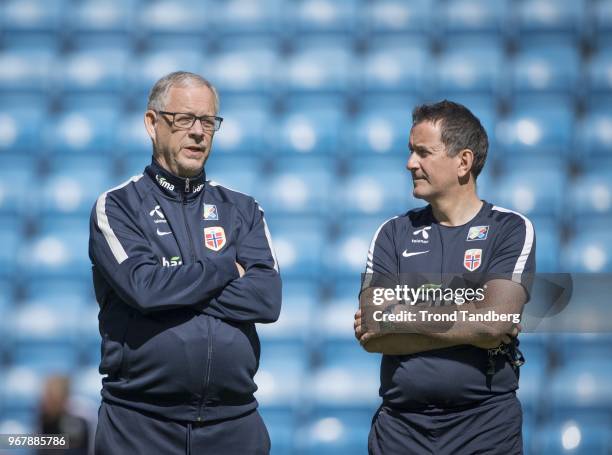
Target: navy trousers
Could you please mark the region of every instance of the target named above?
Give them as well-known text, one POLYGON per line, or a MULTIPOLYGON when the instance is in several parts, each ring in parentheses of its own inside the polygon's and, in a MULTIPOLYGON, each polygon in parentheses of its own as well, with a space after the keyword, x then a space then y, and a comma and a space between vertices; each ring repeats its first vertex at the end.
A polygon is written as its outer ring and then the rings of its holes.
POLYGON ((522 408, 514 392, 466 409, 429 414, 401 411, 382 405, 374 416, 368 442, 369 455, 423 454, 448 455, 496 454, 510 455, 523 454, 522 439, 522 408))
POLYGON ((267 455, 270 451, 270 439, 264 423, 259 413, 255 410, 245 415, 232 419, 202 423, 174 421, 153 416, 107 402, 103 402, 100 408, 98 423, 95 439, 95 455, 149 455, 153 454, 168 455, 218 455, 230 454, 267 455))

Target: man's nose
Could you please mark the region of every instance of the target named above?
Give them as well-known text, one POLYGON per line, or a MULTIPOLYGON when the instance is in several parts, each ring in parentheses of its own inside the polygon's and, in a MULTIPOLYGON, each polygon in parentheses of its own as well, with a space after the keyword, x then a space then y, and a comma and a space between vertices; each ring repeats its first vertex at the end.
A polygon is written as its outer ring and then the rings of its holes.
POLYGON ((411 152, 409 156, 408 161, 406 165, 407 170, 412 172, 418 169, 419 165, 417 153, 411 152))
POLYGON ((188 130, 190 136, 195 136, 200 137, 204 136, 205 132, 202 123, 199 119, 195 119, 194 123, 190 129, 188 130))

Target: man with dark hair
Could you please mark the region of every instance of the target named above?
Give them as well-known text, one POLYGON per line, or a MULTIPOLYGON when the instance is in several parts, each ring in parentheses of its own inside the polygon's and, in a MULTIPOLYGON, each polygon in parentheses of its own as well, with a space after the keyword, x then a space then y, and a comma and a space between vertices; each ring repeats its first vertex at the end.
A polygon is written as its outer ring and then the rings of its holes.
POLYGON ((272 323, 278 318, 281 304, 281 280, 267 225, 261 208, 253 198, 205 179, 204 166, 211 151, 213 136, 220 126, 218 93, 207 80, 193 73, 175 72, 160 79, 152 88, 143 121, 153 144, 153 159, 143 173, 100 195, 91 213, 89 251, 97 300, 100 306, 99 322, 103 345, 100 373, 105 375, 94 450, 100 455, 222 453, 267 454, 271 448, 267 430, 256 408, 254 375, 258 369, 260 346, 254 323, 272 323))
POLYGON ((360 298, 360 309, 355 316, 355 335, 367 352, 382 353, 380 392, 383 402, 373 420, 369 441, 369 451, 373 454, 419 453, 454 454, 488 453, 511 454, 522 453, 522 411, 515 394, 518 384, 518 368, 522 362, 516 339, 520 330, 519 320, 523 305, 527 302, 535 266, 535 235, 531 222, 523 216, 480 199, 476 191, 476 180, 486 160, 488 145, 487 135, 479 121, 466 107, 448 100, 434 104, 418 106, 414 111, 409 143, 410 156, 406 167, 412 174, 414 195, 430 204, 386 221, 375 233, 370 248, 360 298), (371 298, 398 285, 417 291, 417 297, 397 296, 378 316, 370 310, 378 303, 371 298), (440 291, 433 301, 426 298, 431 290, 440 291), (470 293, 467 301, 452 298, 470 293), (383 319, 386 325, 373 325, 383 319))

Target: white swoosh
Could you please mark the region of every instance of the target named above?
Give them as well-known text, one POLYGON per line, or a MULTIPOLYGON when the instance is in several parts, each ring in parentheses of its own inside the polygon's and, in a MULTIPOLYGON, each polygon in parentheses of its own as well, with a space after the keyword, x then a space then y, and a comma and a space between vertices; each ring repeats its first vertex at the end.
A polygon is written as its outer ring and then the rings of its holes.
POLYGON ((403 257, 409 257, 427 253, 429 252, 429 250, 417 252, 410 252, 410 253, 406 250, 404 250, 402 254, 403 257))
POLYGON ((170 232, 163 232, 158 229, 157 230, 157 235, 161 236, 165 235, 172 234, 171 230, 170 232))

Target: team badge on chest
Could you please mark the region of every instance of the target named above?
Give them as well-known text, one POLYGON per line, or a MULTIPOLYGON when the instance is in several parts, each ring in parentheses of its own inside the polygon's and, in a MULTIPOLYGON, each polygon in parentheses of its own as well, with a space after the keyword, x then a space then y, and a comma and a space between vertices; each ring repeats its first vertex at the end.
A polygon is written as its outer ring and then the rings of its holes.
POLYGON ((474 227, 470 227, 466 240, 469 241, 486 240, 488 234, 489 226, 472 226, 474 227))
POLYGON ((217 209, 216 205, 212 204, 204 204, 203 209, 203 219, 206 220, 219 220, 218 212, 217 209))
POLYGON ((464 266, 468 271, 473 271, 479 268, 481 264, 482 260, 482 249, 470 249, 465 251, 464 256, 464 266))
POLYGON ((218 251, 224 247, 226 243, 226 238, 225 233, 223 227, 208 227, 204 229, 204 242, 206 247, 214 251, 218 251))

